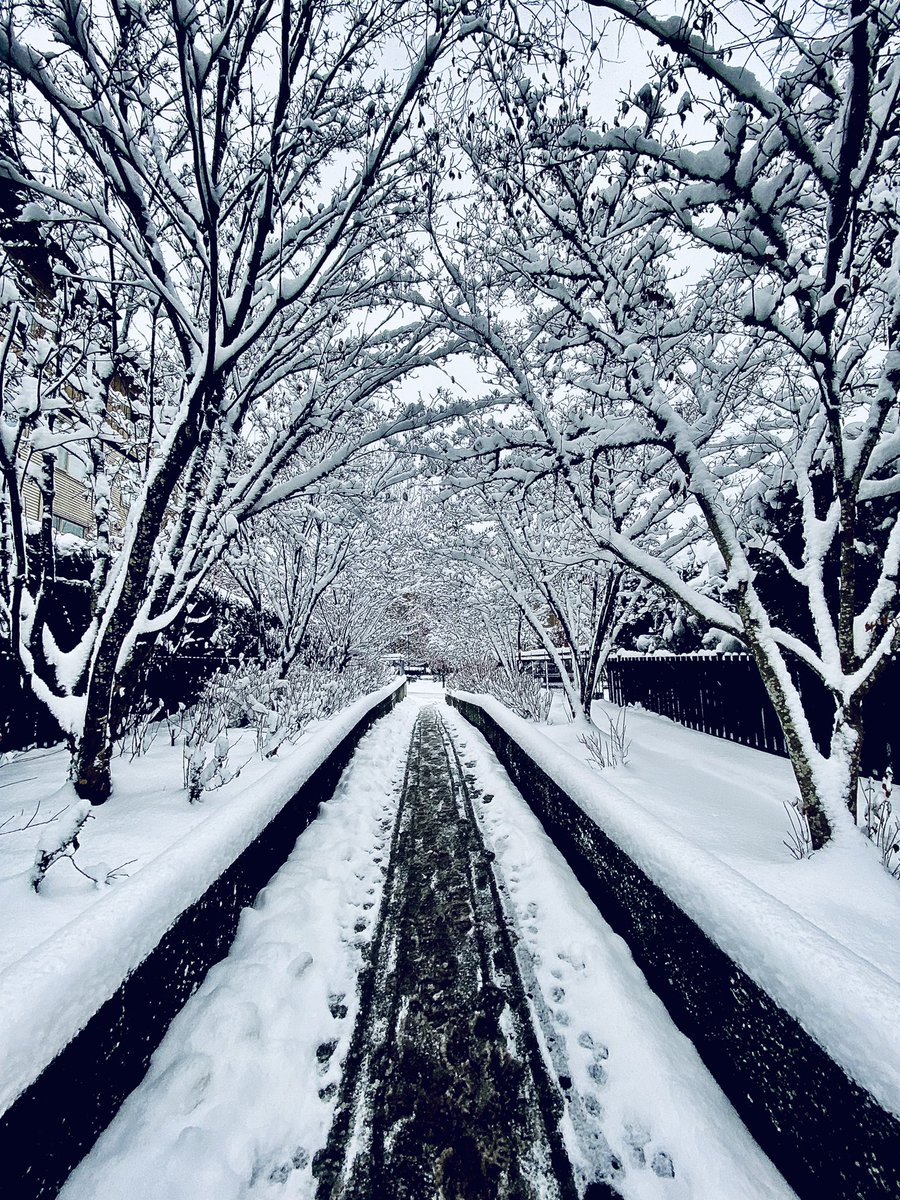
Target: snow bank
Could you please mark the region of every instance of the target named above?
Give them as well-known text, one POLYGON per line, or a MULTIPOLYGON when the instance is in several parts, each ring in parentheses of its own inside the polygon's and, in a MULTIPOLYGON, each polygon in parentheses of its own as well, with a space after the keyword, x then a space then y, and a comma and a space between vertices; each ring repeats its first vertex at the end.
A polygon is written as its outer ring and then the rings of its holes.
POLYGON ((196 900, 258 835, 317 768, 371 709, 389 696, 398 686, 396 679, 378 692, 362 698, 313 730, 296 753, 232 797, 131 876, 104 895, 103 903, 93 905, 56 931, 27 956, 0 972, 0 1113, 4 1112, 146 957, 182 911, 196 900))
POLYGON ((332 797, 297 842, 293 853, 250 908, 244 909, 231 953, 213 968, 169 1028, 140 1086, 128 1097, 112 1123, 63 1188, 60 1200, 198 1200, 236 1200, 248 1196, 315 1196, 312 1160, 325 1143, 333 1116, 342 1065, 349 1048, 358 1007, 356 980, 374 932, 384 875, 376 850, 389 844, 410 734, 419 707, 410 699, 397 707, 364 737, 332 797))
POLYGON ((900 988, 895 980, 703 847, 694 844, 668 822, 636 805, 626 792, 554 743, 545 733, 489 697, 457 693, 489 714, 528 754, 683 911, 758 984, 801 1024, 853 1080, 869 1091, 883 1107, 900 1116, 900 1064, 896 1050, 900 1018, 900 988))
POLYGON ((453 711, 445 715, 468 759, 475 759, 476 816, 501 869, 508 915, 519 940, 519 959, 533 962, 528 990, 546 1014, 535 1022, 540 1039, 554 1038, 548 1060, 573 1081, 562 1126, 572 1164, 588 1179, 597 1178, 591 1167, 598 1150, 588 1135, 594 1118, 625 1172, 615 1178, 615 1188, 627 1200, 783 1200, 795 1196, 754 1140, 709 1072, 691 1041, 677 1029, 662 1002, 649 988, 626 943, 608 927, 481 734, 453 711), (664 1157, 673 1163, 674 1179, 655 1173, 664 1157), (572 1097, 577 1096, 587 1115, 581 1121, 572 1097))

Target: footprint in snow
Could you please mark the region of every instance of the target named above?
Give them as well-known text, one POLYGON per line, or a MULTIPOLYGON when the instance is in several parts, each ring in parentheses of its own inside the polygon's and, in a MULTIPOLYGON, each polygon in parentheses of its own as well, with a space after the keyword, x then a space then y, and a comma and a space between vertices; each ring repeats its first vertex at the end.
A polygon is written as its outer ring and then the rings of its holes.
POLYGON ((347 1015, 348 1011, 347 1005, 342 1002, 345 1000, 345 993, 331 994, 328 998, 328 1005, 331 1016, 335 1019, 345 1019, 347 1015))
POLYGON ((588 1075, 595 1083, 602 1086, 607 1082, 607 1072, 601 1063, 593 1062, 588 1067, 588 1075))
POLYGON ((656 1175, 661 1178, 675 1178, 675 1169, 670 1155, 664 1151, 660 1151, 655 1154, 651 1163, 651 1168, 656 1175))
POLYGON ((314 961, 313 956, 307 952, 302 952, 293 960, 288 969, 290 974, 295 978, 300 978, 307 971, 314 961))
POLYGON ((645 1148, 651 1137, 649 1130, 639 1124, 628 1124, 626 1128, 624 1140, 630 1148, 631 1163, 636 1167, 643 1168, 647 1166, 645 1148))
POLYGON ((318 1063, 324 1065, 329 1062, 338 1044, 337 1039, 332 1039, 319 1044, 316 1050, 316 1058, 318 1063))

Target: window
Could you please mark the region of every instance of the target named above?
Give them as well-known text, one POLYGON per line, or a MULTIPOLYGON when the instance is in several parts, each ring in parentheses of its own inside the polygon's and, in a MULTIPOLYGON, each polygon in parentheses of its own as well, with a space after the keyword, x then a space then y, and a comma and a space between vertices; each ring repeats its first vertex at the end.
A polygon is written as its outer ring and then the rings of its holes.
POLYGON ((74 479, 81 480, 85 478, 87 474, 86 466, 80 457, 65 446, 58 447, 56 463, 58 468, 74 479))
POLYGON ((84 538, 86 531, 84 526, 64 517, 58 516, 54 516, 52 519, 53 528, 59 532, 69 534, 73 534, 81 538, 84 538))

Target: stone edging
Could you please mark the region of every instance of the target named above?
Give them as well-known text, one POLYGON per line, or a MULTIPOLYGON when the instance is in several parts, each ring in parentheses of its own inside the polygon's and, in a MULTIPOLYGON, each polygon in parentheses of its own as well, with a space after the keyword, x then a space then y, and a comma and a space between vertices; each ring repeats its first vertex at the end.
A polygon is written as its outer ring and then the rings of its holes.
POLYGON ((201 897, 182 912, 156 946, 52 1062, 0 1118, 0 1194, 22 1200, 53 1197, 140 1080, 169 1025, 213 965, 228 954, 242 909, 249 905, 291 854, 297 838, 314 818, 320 803, 329 798, 363 734, 406 695, 406 682, 366 712, 250 845, 246 847, 201 897))
POLYGON ((628 944, 635 960, 677 1024, 689 1038, 760 1146, 800 1196, 812 1200, 892 1200, 900 1195, 900 1123, 866 1091, 850 1079, 807 1032, 759 986, 616 845, 485 710, 470 701, 447 694, 448 701, 483 734, 606 921, 628 944))

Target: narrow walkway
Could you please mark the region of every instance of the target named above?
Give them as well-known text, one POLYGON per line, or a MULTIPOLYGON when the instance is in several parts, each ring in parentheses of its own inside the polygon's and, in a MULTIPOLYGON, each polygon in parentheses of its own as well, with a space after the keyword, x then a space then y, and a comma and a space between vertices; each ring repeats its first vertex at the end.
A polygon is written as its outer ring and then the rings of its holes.
MULTIPOLYGON (((548 1075, 534 1034, 525 991, 488 852, 477 827, 462 767, 438 710, 428 707, 417 719, 393 836, 389 870, 370 962, 361 980, 361 1003, 329 1141, 314 1163, 319 1200, 361 1200, 374 1197, 476 1200, 574 1200, 577 1194, 558 1128, 562 1107, 561 1087, 548 1075)), ((614 1195, 607 1187, 594 1185, 591 1195, 614 1195)))
POLYGON ((234 944, 173 1022, 141 1083, 63 1189, 60 1200, 535 1200, 610 1200, 795 1200, 649 987, 624 945, 607 927, 478 732, 442 703, 439 689, 420 685, 364 737, 333 795, 241 921, 234 944))

